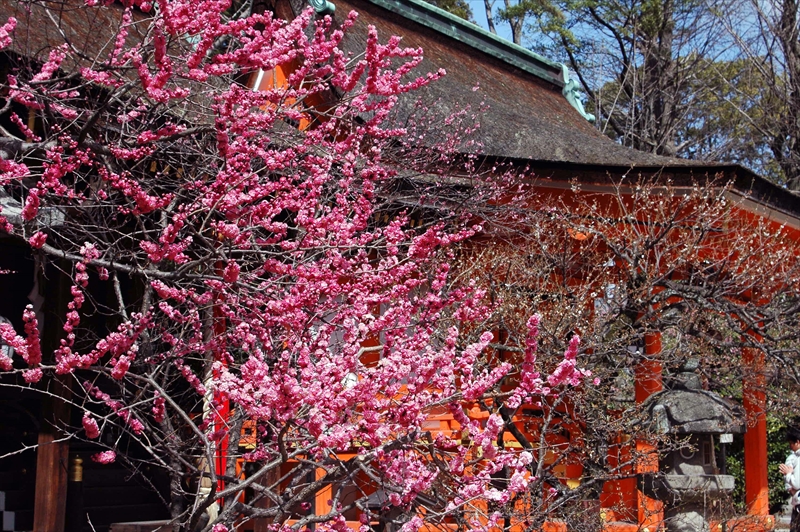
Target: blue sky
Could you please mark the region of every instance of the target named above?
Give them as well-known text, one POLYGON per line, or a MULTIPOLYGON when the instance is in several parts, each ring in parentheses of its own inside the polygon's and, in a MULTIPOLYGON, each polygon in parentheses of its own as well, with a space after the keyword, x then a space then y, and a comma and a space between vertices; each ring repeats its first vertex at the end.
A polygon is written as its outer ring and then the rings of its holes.
MULTIPOLYGON (((467 0, 469 4, 476 22, 484 29, 488 29, 485 13, 485 9, 483 0, 467 0)), ((507 23, 503 23, 497 24, 496 22, 495 26, 499 36, 511 41, 511 33, 507 23)), ((499 3, 495 0, 494 4, 495 4, 494 10, 496 11, 499 3)))

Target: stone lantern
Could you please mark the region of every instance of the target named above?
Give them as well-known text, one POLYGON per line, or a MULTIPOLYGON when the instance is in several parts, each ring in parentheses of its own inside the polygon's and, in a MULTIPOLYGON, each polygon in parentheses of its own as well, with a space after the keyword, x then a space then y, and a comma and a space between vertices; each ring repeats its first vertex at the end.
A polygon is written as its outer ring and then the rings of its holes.
POLYGON ((690 360, 673 380, 671 388, 652 395, 645 404, 656 432, 674 435, 675 448, 661 455, 659 473, 643 475, 639 478, 640 487, 648 496, 665 502, 664 514, 667 530, 671 532, 699 532, 708 530, 707 514, 712 502, 724 498, 734 490, 734 477, 726 474, 720 474, 715 455, 715 438, 722 443, 731 443, 733 433, 742 433, 744 429, 742 408, 714 393, 702 390, 698 376, 694 371, 697 367, 697 360, 690 360))

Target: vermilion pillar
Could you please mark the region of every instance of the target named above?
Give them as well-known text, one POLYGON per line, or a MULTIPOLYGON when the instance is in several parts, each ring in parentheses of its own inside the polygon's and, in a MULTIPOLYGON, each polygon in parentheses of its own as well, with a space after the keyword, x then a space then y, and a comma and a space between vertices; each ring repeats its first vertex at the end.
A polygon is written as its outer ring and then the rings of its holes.
MULTIPOLYGON (((333 488, 332 484, 327 484, 316 492, 314 506, 313 510, 316 515, 326 515, 332 510, 333 488)), ((327 475, 326 471, 319 467, 316 471, 316 480, 319 481, 325 479, 327 475)))
POLYGON ((747 428, 744 437, 745 495, 749 515, 769 516, 767 462, 767 441, 765 380, 764 369, 764 354, 761 350, 752 348, 743 348, 742 359, 744 371, 743 382, 743 406, 746 414, 747 428))
POLYGON ((660 355, 662 349, 660 332, 651 332, 645 334, 645 356, 636 366, 634 370, 635 384, 635 399, 637 403, 642 403, 651 395, 663 389, 662 366, 660 355))
MULTIPOLYGON (((635 399, 637 403, 643 402, 651 395, 663 390, 662 366, 660 355, 662 349, 660 332, 650 332, 645 335, 645 356, 637 365, 635 369, 635 399)), ((640 530, 655 532, 663 527, 663 502, 649 497, 639 490, 638 495, 638 519, 640 530)), ((636 468, 637 474, 644 474, 657 473, 659 469, 657 448, 649 442, 643 441, 637 441, 636 446, 638 457, 636 468)))
MULTIPOLYGON (((213 395, 212 408, 214 418, 213 425, 216 439, 214 467, 217 478, 217 491, 223 491, 225 484, 221 477, 227 473, 227 456, 228 456, 230 404, 226 393, 215 391, 213 395)), ((225 348, 225 335, 227 327, 226 317, 221 307, 222 298, 217 294, 212 310, 212 328, 214 344, 214 361, 220 361, 225 366, 229 365, 225 348)), ((216 262, 215 271, 221 276, 223 267, 222 262, 216 262)), ((220 376, 220 372, 215 368, 212 375, 217 380, 220 376)), ((222 506, 221 498, 218 502, 222 506)))
MULTIPOLYGON (((230 405, 226 393, 215 392, 213 397, 214 425, 215 434, 220 438, 216 441, 215 464, 215 470, 218 478, 217 483, 217 491, 223 491, 225 484, 221 477, 227 473, 227 462, 229 437, 227 433, 229 428, 230 405)), ((226 328, 224 316, 218 306, 213 308, 214 322, 213 328, 219 351, 218 358, 227 366, 226 354, 223 348, 224 344, 222 340, 226 328)), ((214 377, 219 378, 219 372, 214 369, 214 377)))

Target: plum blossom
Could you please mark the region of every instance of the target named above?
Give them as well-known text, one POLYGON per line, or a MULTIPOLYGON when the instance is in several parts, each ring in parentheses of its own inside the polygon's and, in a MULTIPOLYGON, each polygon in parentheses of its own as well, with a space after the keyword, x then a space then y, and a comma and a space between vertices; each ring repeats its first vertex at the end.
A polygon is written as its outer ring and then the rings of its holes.
POLYGON ((548 376, 548 383, 552 386, 556 386, 567 383, 574 386, 580 384, 581 377, 585 375, 581 370, 577 368, 577 357, 580 340, 579 335, 573 335, 565 352, 564 358, 550 376, 548 376))
POLYGON ((116 461, 116 454, 113 450, 108 450, 98 453, 94 454, 90 457, 93 461, 105 465, 113 463, 116 461))
POLYGON ((152 412, 153 418, 156 423, 161 423, 165 420, 166 412, 165 406, 166 400, 157 393, 154 399, 154 404, 152 408, 152 412))
POLYGON ((230 283, 234 283, 238 280, 240 271, 240 266, 235 262, 229 262, 226 266, 223 271, 223 278, 226 282, 230 283))
POLYGON ((408 522, 404 523, 401 528, 401 532, 418 532, 421 527, 423 526, 424 522, 421 517, 417 516, 413 516, 408 522))
POLYGON ((11 34, 13 33, 17 23, 17 21, 14 17, 10 17, 7 22, 0 27, 0 49, 6 48, 11 44, 12 40, 11 34))
POLYGON ((92 439, 97 439, 100 435, 100 431, 98 425, 96 421, 89 412, 85 412, 82 418, 82 424, 87 438, 92 439))
POLYGON ((87 242, 81 246, 79 250, 80 254, 84 257, 84 262, 90 262, 100 257, 101 253, 93 243, 87 242))
POLYGON ((29 242, 32 248, 39 249, 43 247, 46 242, 47 238, 47 234, 43 232, 39 231, 30 237, 29 242))
POLYGON ((121 355, 117 360, 111 372, 112 378, 119 380, 123 378, 127 372, 130 366, 130 358, 125 355, 121 355))
POLYGON ((40 381, 43 376, 43 372, 41 368, 34 368, 23 371, 23 378, 26 383, 36 383, 40 381))

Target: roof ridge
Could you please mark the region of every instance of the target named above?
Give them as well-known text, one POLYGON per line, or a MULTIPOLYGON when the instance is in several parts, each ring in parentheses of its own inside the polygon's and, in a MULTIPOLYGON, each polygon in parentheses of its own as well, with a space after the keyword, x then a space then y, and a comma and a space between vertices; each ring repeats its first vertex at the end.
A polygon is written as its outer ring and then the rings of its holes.
POLYGON ((477 49, 538 77, 563 90, 566 83, 563 76, 562 64, 551 60, 489 32, 478 25, 456 16, 423 0, 367 0, 372 3, 477 49))

